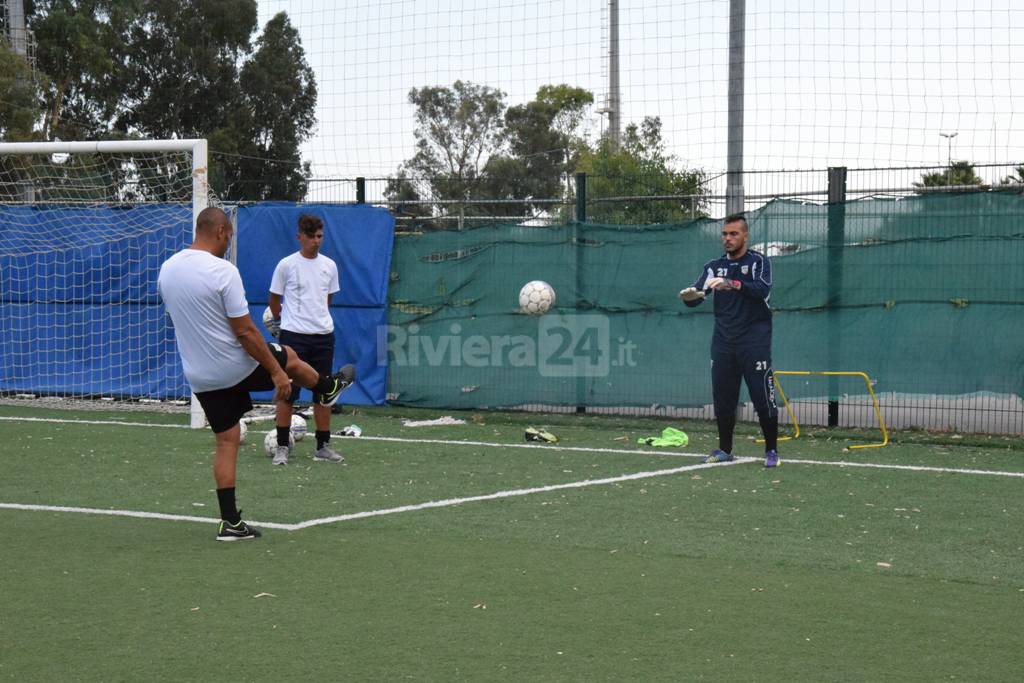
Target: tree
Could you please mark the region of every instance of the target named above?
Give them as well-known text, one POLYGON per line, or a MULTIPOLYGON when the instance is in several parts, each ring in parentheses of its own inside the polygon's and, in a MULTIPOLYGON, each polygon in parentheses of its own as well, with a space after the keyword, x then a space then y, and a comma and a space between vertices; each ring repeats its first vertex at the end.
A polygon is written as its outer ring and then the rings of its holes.
POLYGON ((1019 165, 1014 170, 1014 174, 1006 176, 1001 182, 1004 184, 1024 184, 1024 165, 1019 165))
POLYGON ((110 125, 117 112, 125 83, 123 67, 127 49, 126 36, 141 7, 141 0, 39 0, 28 8, 28 23, 36 42, 35 56, 36 68, 47 76, 43 93, 45 116, 42 122, 42 134, 45 139, 85 139, 103 136, 110 131, 110 125))
POLYGON ((416 107, 415 121, 416 154, 402 166, 407 178, 419 196, 435 199, 469 199, 481 185, 485 165, 502 144, 504 95, 500 90, 457 80, 452 87, 427 87, 410 89, 408 101, 416 107))
POLYGON ((38 65, 50 78, 44 97, 46 108, 44 137, 48 139, 173 138, 207 137, 211 151, 210 178, 215 190, 226 199, 300 199, 305 193, 309 169, 300 162, 299 147, 313 130, 317 89, 296 31, 283 13, 273 17, 254 46, 252 39, 257 26, 256 0, 38 0, 30 10, 29 22, 37 40, 38 65))
MULTIPOLYGON (((42 112, 39 102, 39 89, 35 74, 22 56, 14 52, 9 43, 0 37, 0 139, 8 142, 29 141, 34 137, 36 124, 40 119, 42 112)), ((33 191, 31 162, 24 157, 10 155, 0 157, 0 201, 21 200, 33 191)))
MULTIPOLYGON (((666 153, 659 118, 649 117, 626 128, 621 148, 616 150, 607 138, 590 147, 580 131, 594 97, 589 91, 564 84, 541 86, 534 100, 505 109, 501 91, 459 81, 452 88, 430 87, 410 90, 409 100, 416 108, 416 154, 399 167, 398 175, 390 180, 385 194, 392 200, 412 202, 403 206, 404 212, 417 218, 440 213, 415 202, 426 200, 522 200, 510 203, 475 203, 470 210, 474 216, 524 215, 552 212, 550 204, 531 204, 530 199, 568 199, 571 193, 565 180, 573 170, 589 173, 591 196, 688 195, 688 199, 655 202, 642 199, 596 207, 590 218, 607 222, 646 223, 681 221, 703 215, 706 204, 705 176, 701 170, 677 169, 674 157, 666 153)), ((448 211, 463 210, 464 206, 448 204, 448 211)))
POLYGON ((41 112, 38 102, 39 91, 35 76, 26 61, 12 50, 8 42, 0 37, 0 138, 6 141, 21 141, 30 139, 41 112))
POLYGON ((281 199, 298 200, 305 196, 310 173, 309 164, 302 163, 299 147, 310 135, 316 122, 315 111, 317 88, 313 72, 307 62, 298 34, 285 13, 281 11, 269 21, 256 45, 256 52, 243 66, 240 77, 243 107, 233 122, 239 141, 237 157, 225 157, 224 186, 232 198, 246 200, 281 199))
MULTIPOLYGON (((525 104, 511 107, 505 112, 506 153, 492 156, 485 169, 486 178, 482 192, 489 198, 516 199, 561 198, 565 193, 564 179, 577 160, 579 151, 583 144, 579 136, 579 129, 587 109, 595 101, 592 93, 581 88, 562 84, 541 86, 535 99, 525 104)), ((525 203, 517 206, 505 205, 505 211, 523 215, 529 213, 531 207, 525 203)), ((535 206, 532 210, 549 210, 551 206, 535 206)))
POLYGON ((929 188, 959 186, 975 186, 983 184, 983 180, 976 175, 974 165, 968 161, 954 161, 946 170, 927 173, 922 174, 920 182, 915 182, 913 187, 922 188, 929 188))
MULTIPOLYGON (((542 86, 533 101, 505 109, 503 93, 495 89, 457 80, 452 87, 426 87, 409 91, 409 100, 416 108, 416 153, 400 167, 398 176, 389 181, 386 196, 393 200, 434 200, 559 198, 564 196, 563 180, 574 163, 581 145, 577 131, 594 96, 586 90, 563 84, 542 86)), ((475 215, 527 215, 533 210, 548 210, 548 206, 531 207, 524 201, 520 204, 475 204, 470 211, 475 215)), ((405 207, 409 214, 419 216, 430 213, 427 206, 410 204, 405 207)))
POLYGON ((647 224, 685 221, 702 216, 706 208, 706 176, 702 170, 676 170, 674 157, 666 153, 661 133, 660 117, 647 117, 638 125, 632 122, 624 131, 620 147, 617 151, 608 137, 603 137, 594 148, 587 148, 581 153, 576 171, 587 173, 588 193, 589 198, 631 197, 620 201, 594 204, 588 212, 588 220, 595 222, 630 224, 647 224), (661 195, 687 196, 687 199, 651 200, 645 197, 661 195))
POLYGON ((124 91, 119 103, 115 128, 154 138, 207 136, 229 125, 230 114, 241 100, 238 65, 242 57, 250 51, 250 39, 257 26, 257 9, 255 0, 141 0, 141 10, 130 25, 124 69, 124 91))

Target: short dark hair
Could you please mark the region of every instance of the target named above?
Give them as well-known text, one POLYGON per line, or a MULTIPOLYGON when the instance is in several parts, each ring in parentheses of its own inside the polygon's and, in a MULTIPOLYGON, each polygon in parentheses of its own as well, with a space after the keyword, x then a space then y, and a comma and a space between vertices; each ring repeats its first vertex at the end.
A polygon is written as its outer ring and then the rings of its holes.
POLYGON ((744 227, 744 231, 749 231, 747 220, 743 214, 738 213, 736 214, 732 214, 725 217, 723 225, 738 222, 742 222, 744 227))
POLYGON ((323 230, 323 220, 315 215, 303 214, 298 218, 298 230, 304 234, 310 237, 314 236, 319 231, 323 230))

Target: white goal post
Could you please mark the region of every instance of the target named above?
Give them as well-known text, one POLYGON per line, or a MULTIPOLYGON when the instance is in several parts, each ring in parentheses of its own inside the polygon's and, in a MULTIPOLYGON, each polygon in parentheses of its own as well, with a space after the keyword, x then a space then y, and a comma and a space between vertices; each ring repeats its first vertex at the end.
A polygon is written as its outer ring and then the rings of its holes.
MULTIPOLYGON (((147 384, 146 375, 168 374, 167 365, 179 363, 173 343, 169 344, 153 299, 156 274, 152 267, 193 235, 198 214, 211 203, 208 176, 208 149, 206 139, 0 143, 0 341, 4 346, 4 361, 0 361, 0 393, 4 396, 45 397, 55 401, 82 396, 112 400, 112 395, 154 403, 153 394, 167 397, 172 390, 147 384), (89 353, 111 352, 110 368, 101 368, 89 353), (98 341, 109 348, 92 349, 98 341)), ((190 426, 205 426, 203 411, 192 396, 190 426)))

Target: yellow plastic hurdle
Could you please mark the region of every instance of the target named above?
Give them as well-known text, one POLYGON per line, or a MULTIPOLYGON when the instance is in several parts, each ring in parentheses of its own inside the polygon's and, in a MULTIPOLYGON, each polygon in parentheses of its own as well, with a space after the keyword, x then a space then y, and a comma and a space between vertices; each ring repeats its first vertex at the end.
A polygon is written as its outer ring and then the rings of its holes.
MULTIPOLYGON (((879 404, 873 389, 869 376, 863 372, 841 371, 775 371, 774 375, 776 387, 794 427, 794 432, 792 436, 779 437, 779 441, 794 439, 798 438, 800 434, 800 427, 779 380, 779 375, 806 376, 858 376, 864 379, 868 391, 877 417, 883 438, 882 442, 849 446, 850 449, 875 448, 883 447, 889 443, 889 438, 886 426, 880 410, 879 404)), ((764 443, 762 438, 758 443, 764 443)))

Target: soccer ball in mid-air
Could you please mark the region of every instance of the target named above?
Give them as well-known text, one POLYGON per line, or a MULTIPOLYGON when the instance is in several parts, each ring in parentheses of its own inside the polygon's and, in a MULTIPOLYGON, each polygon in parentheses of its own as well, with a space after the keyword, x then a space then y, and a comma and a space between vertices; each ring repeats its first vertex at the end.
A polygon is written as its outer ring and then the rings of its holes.
MULTIPOLYGON (((275 454, 275 450, 277 447, 277 436, 276 429, 273 429, 266 433, 264 441, 264 447, 268 457, 273 457, 275 454)), ((294 447, 295 439, 291 432, 289 432, 288 446, 290 448, 294 447)))
POLYGON ((548 312, 555 303, 556 299, 555 291, 547 282, 535 280, 525 284, 519 292, 519 302, 521 310, 530 315, 542 315, 548 312))
POLYGON ((280 335, 280 319, 275 319, 271 310, 268 306, 264 312, 262 319, 263 325, 272 336, 276 338, 280 335))
POLYGON ((291 427, 290 431, 293 439, 296 442, 302 441, 307 433, 307 424, 305 419, 299 415, 292 415, 291 420, 291 427))

